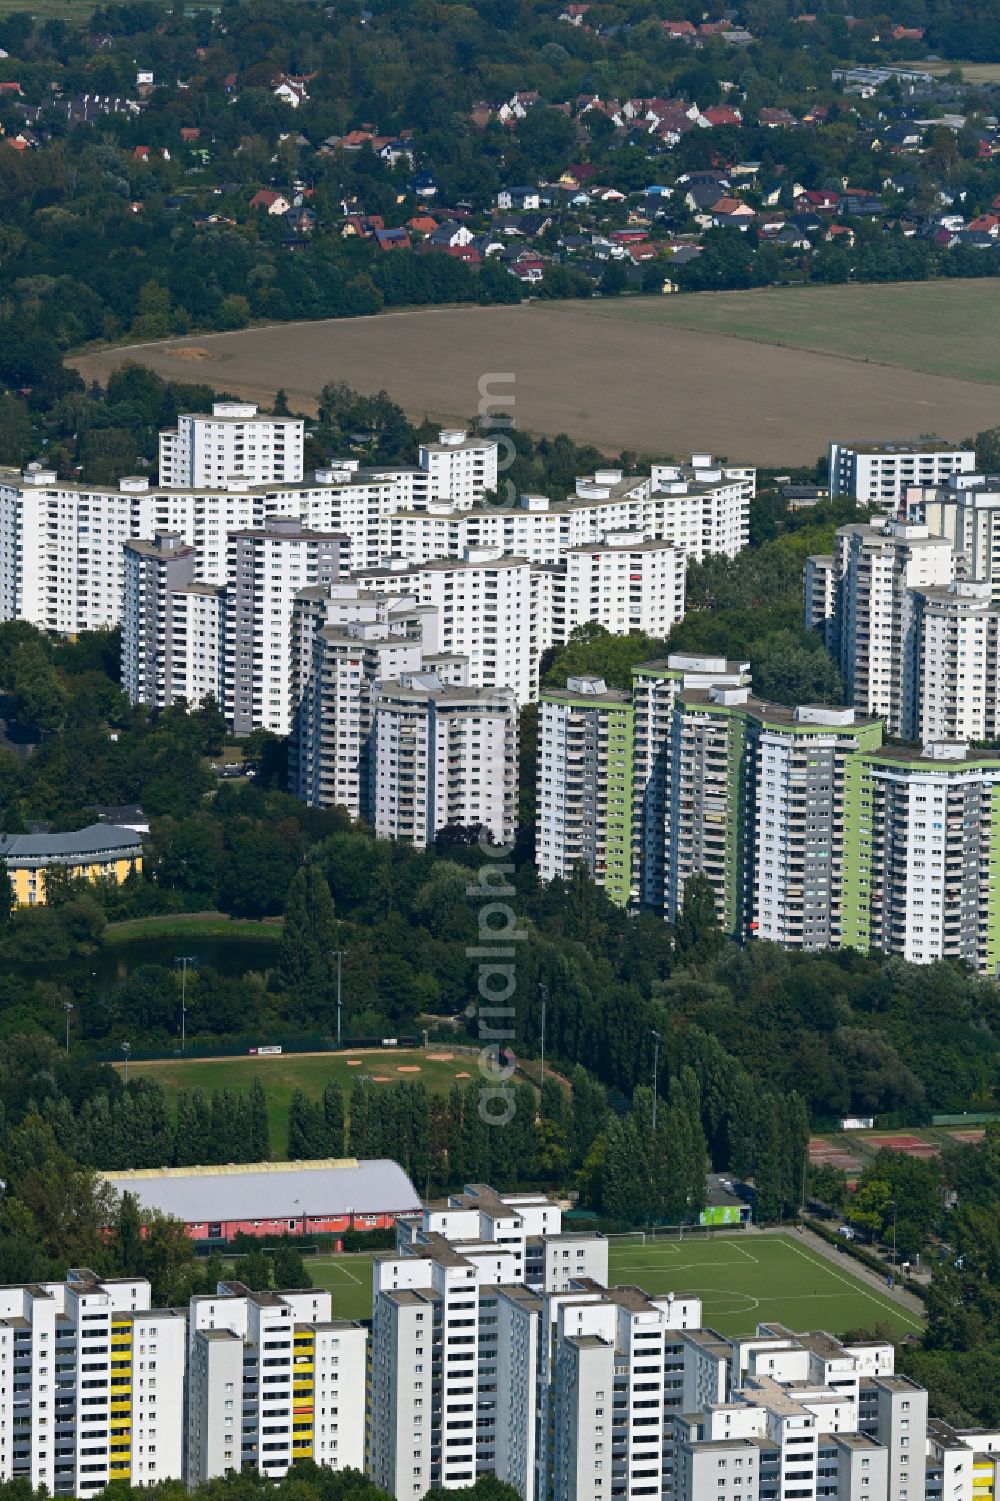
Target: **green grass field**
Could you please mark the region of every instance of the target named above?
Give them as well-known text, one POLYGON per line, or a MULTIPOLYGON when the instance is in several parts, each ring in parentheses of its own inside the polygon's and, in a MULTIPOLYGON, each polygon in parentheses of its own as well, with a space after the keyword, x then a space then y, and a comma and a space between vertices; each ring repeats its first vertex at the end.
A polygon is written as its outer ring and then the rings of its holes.
POLYGON ((222 913, 202 913, 198 914, 174 914, 134 919, 108 924, 101 936, 102 947, 108 948, 119 947, 147 939, 191 940, 216 938, 280 943, 284 921, 260 921, 249 919, 233 919, 222 913))
POLYGON ((895 366, 944 376, 1000 384, 1000 361, 993 332, 1000 318, 1000 279, 767 289, 644 298, 599 299, 571 304, 575 314, 633 322, 668 325, 895 366))
POLYGON ((247 1090, 258 1076, 267 1091, 272 1156, 281 1159, 285 1154, 288 1105, 296 1087, 317 1099, 328 1081, 335 1078, 347 1092, 357 1076, 368 1075, 378 1084, 407 1080, 422 1080, 433 1093, 447 1093, 457 1078, 461 1084, 476 1071, 476 1058, 458 1052, 448 1061, 435 1061, 433 1047, 429 1057, 420 1050, 393 1049, 321 1054, 284 1054, 279 1056, 132 1062, 129 1068, 130 1078, 143 1074, 160 1082, 172 1110, 179 1090, 199 1088, 207 1094, 227 1087, 238 1091, 247 1090), (352 1067, 350 1059, 362 1060, 352 1067))
MULTIPOLYGON (((822 1329, 835 1334, 884 1322, 898 1335, 921 1332, 923 1326, 917 1316, 853 1276, 846 1255, 842 1266, 825 1259, 792 1234, 776 1236, 739 1235, 641 1243, 612 1242, 609 1258, 609 1283, 635 1285, 650 1293, 687 1292, 702 1295, 704 1323, 729 1336, 752 1332, 759 1321, 779 1321, 796 1330, 822 1329)), ((314 1283, 332 1291, 335 1316, 366 1319, 371 1313, 372 1256, 313 1257, 307 1261, 314 1283)))
MULTIPOLYGON (((370 1319, 372 1311, 372 1266, 374 1255, 361 1253, 341 1256, 308 1258, 307 1266, 314 1285, 328 1289, 332 1294, 334 1318, 370 1319)), ((376 1254, 388 1255, 392 1252, 384 1251, 376 1254)))
POLYGON ((850 1329, 886 1323, 898 1334, 921 1332, 923 1326, 917 1316, 853 1276, 847 1256, 835 1265, 791 1234, 776 1236, 714 1236, 710 1239, 647 1242, 646 1246, 620 1242, 611 1244, 608 1279, 613 1283, 632 1283, 651 1293, 690 1292, 702 1295, 704 1323, 728 1335, 752 1331, 759 1321, 775 1320, 798 1330, 821 1329, 838 1334, 850 1329))

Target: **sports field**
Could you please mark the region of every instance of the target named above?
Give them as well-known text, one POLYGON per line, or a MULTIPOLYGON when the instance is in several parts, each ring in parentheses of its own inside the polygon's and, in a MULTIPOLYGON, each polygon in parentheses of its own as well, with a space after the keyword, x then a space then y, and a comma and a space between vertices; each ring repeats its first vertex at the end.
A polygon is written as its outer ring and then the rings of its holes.
POLYGON ((993 331, 1000 321, 1000 280, 813 288, 521 304, 514 307, 449 307, 397 310, 366 318, 291 323, 107 349, 69 358, 85 379, 103 381, 126 361, 146 365, 166 378, 201 381, 268 406, 283 386, 293 407, 313 413, 318 392, 331 379, 342 379, 363 393, 386 389, 414 420, 467 421, 480 409, 484 392, 502 390, 518 428, 538 433, 564 433, 615 454, 625 450, 663 458, 702 451, 758 465, 814 463, 837 433, 858 440, 916 437, 933 431, 956 441, 996 424, 1000 415, 1000 359, 993 331))
MULTIPOLYGON (((801 1243, 795 1234, 717 1236, 680 1241, 612 1242, 609 1258, 609 1284, 635 1285, 654 1295, 670 1291, 698 1293, 703 1297, 704 1323, 727 1335, 751 1332, 759 1321, 774 1320, 799 1330, 820 1329, 836 1334, 855 1328, 887 1324, 899 1335, 920 1332, 923 1326, 917 1316, 851 1274, 847 1256, 842 1268, 801 1243)), ((336 1315, 354 1318, 371 1316, 371 1256, 310 1258, 308 1264, 314 1283, 331 1289, 336 1315)))
POLYGON ((751 1331, 760 1320, 776 1320, 796 1329, 822 1329, 835 1334, 884 1322, 900 1334, 919 1332, 924 1327, 916 1315, 852 1275, 846 1254, 842 1265, 830 1261, 791 1235, 740 1235, 678 1241, 647 1241, 646 1245, 612 1242, 609 1260, 610 1283, 633 1283, 650 1293, 691 1292, 702 1295, 704 1323, 728 1335, 751 1331))
POLYGON ((431 1092, 447 1093, 455 1081, 463 1083, 476 1072, 476 1058, 466 1054, 402 1049, 381 1049, 370 1051, 312 1054, 283 1054, 278 1056, 131 1062, 129 1076, 147 1075, 160 1083, 173 1110, 179 1089, 201 1089, 206 1094, 226 1088, 245 1092, 259 1076, 267 1094, 272 1153, 278 1159, 285 1155, 288 1108, 293 1091, 298 1087, 317 1099, 328 1081, 336 1079, 347 1093, 358 1076, 368 1076, 377 1086, 403 1080, 423 1081, 431 1092))

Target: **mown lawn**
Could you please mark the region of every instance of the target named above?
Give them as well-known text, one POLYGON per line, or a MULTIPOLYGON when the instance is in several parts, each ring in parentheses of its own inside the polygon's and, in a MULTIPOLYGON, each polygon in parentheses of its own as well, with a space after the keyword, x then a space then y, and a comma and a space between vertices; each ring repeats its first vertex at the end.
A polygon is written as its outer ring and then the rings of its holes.
POLYGON ((403 1080, 422 1080, 433 1093, 448 1093, 456 1079, 461 1083, 475 1076, 476 1058, 458 1053, 446 1058, 446 1049, 429 1048, 429 1056, 421 1050, 395 1049, 358 1050, 334 1053, 204 1059, 172 1059, 168 1061, 132 1061, 129 1067, 130 1078, 145 1074, 161 1083, 171 1109, 175 1107, 178 1090, 199 1088, 208 1095, 215 1089, 247 1090, 259 1076, 267 1093, 272 1155, 277 1160, 285 1157, 288 1107, 296 1087, 317 1099, 328 1081, 335 1078, 348 1093, 358 1075, 368 1075, 377 1086, 403 1080))

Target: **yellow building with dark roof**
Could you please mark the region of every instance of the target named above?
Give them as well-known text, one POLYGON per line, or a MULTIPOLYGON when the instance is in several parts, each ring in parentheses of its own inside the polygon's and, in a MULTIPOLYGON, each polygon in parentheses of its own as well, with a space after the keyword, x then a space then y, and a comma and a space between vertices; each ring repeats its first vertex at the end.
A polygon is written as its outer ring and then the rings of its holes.
POLYGON ((93 881, 110 880, 120 885, 131 874, 142 869, 142 840, 134 829, 101 823, 95 823, 75 832, 32 834, 0 834, 0 859, 5 865, 12 884, 15 904, 20 907, 46 904, 46 873, 53 868, 65 870, 69 877, 93 881))

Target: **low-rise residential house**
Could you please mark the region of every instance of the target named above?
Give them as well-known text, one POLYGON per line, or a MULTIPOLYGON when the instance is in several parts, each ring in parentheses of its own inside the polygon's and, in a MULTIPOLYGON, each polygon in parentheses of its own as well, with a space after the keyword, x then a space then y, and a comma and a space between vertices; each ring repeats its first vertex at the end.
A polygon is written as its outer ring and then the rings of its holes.
POLYGON ((309 80, 305 77, 298 77, 282 74, 275 79, 272 85, 272 95, 294 108, 298 108, 301 103, 308 101, 309 96, 306 85, 309 80))
POLYGON ((391 166, 395 166, 404 160, 412 167, 414 159, 413 146, 405 139, 396 137, 390 138, 376 137, 373 143, 373 147, 381 159, 391 166))
POLYGON ((427 247, 443 253, 468 265, 478 265, 482 262, 479 251, 471 244, 466 244, 438 247, 427 247))
POLYGON ((758 118, 760 127, 771 129, 780 128, 793 128, 799 123, 787 109, 772 107, 761 107, 758 118))
POLYGON ((732 106, 725 105, 711 106, 701 112, 697 124, 708 127, 740 127, 742 123, 742 116, 739 110, 732 106))
POLYGON ((837 212, 840 201, 840 195, 832 190, 805 190, 798 194, 794 201, 796 210, 800 212, 806 212, 830 214, 837 212))
POLYGON ((558 20, 579 27, 584 24, 584 18, 590 6, 584 3, 572 3, 565 6, 559 15, 558 20))
POLYGON ((287 214, 292 206, 288 198, 282 193, 269 189, 262 189, 253 195, 248 206, 253 209, 263 209, 270 215, 275 217, 287 214))
POLYGON ((503 210, 515 209, 522 211, 540 209, 542 201, 541 190, 536 186, 514 186, 506 188, 501 188, 496 195, 496 208, 503 210))
POLYGON ((290 209, 285 216, 291 231, 297 235, 310 235, 316 226, 317 216, 315 211, 306 206, 298 206, 290 209))
POLYGON ((884 212, 884 206, 878 195, 865 189, 847 187, 843 191, 837 210, 839 215, 848 216, 880 217, 884 212))
POLYGON ((541 258, 535 257, 529 259, 521 260, 508 266, 508 271, 520 281, 525 284, 532 285, 542 281, 546 264, 541 258))
POLYGON ((356 215, 352 214, 347 219, 342 232, 342 237, 348 238, 355 237, 367 239, 374 237, 377 232, 384 229, 384 221, 381 215, 356 215))
POLYGON ((1000 236, 1000 214, 993 213, 979 215, 968 223, 968 232, 984 233, 994 240, 1000 236))
POLYGON ((438 192, 438 186, 436 178, 431 171, 423 171, 415 175, 411 185, 413 193, 419 198, 424 199, 436 196, 438 192))
POLYGON ((408 250, 412 248, 412 243, 405 228, 397 227, 398 228, 380 229, 375 231, 373 237, 380 249, 385 251, 403 249, 408 250))
POLYGON ((428 243, 435 248, 448 248, 461 247, 470 245, 475 236, 472 230, 455 220, 445 220, 428 236, 428 243))

